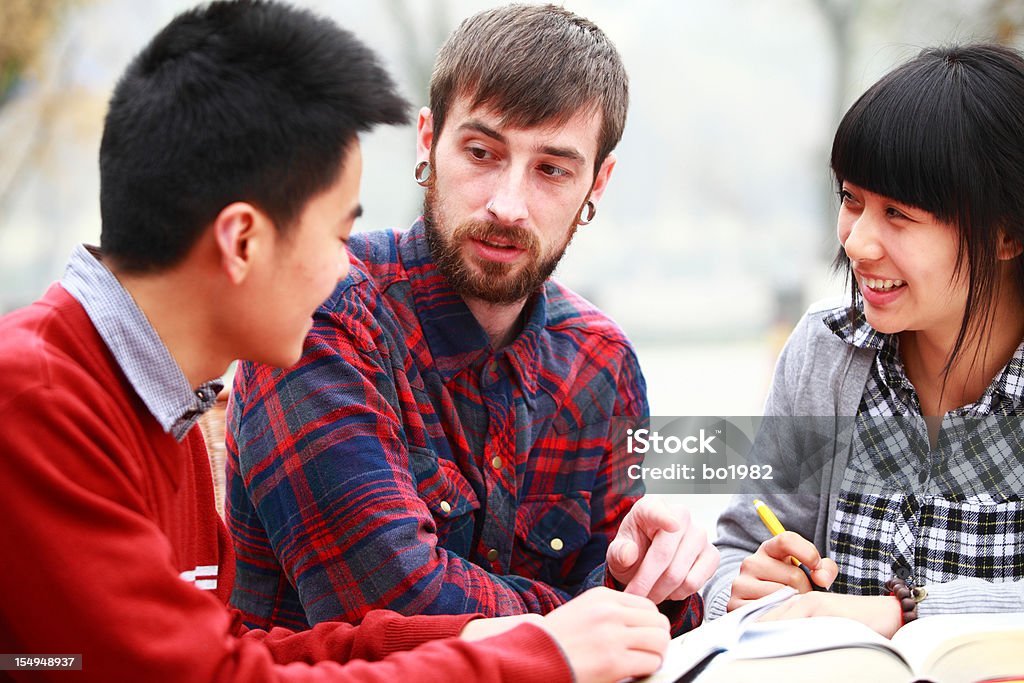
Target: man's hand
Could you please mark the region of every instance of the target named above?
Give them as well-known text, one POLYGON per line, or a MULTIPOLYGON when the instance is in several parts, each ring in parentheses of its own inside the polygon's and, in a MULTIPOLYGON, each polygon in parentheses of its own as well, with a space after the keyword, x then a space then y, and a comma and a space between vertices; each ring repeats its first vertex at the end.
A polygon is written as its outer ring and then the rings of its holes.
POLYGON ((815 584, 824 587, 831 585, 838 573, 838 567, 834 561, 828 558, 822 558, 814 545, 795 532, 786 531, 762 543, 758 550, 742 562, 739 574, 733 582, 731 596, 727 609, 730 611, 748 602, 772 593, 785 586, 790 586, 805 594, 813 589, 805 574, 789 559, 793 556, 809 569, 815 584))
POLYGON ((901 607, 899 601, 890 596, 864 596, 817 592, 795 596, 762 617, 761 621, 792 619, 815 616, 836 616, 852 618, 865 624, 882 635, 889 638, 901 627, 901 607))
POLYGON ((669 620, 658 611, 654 603, 642 597, 626 594, 603 587, 589 590, 545 616, 542 625, 556 640, 566 655, 578 683, 612 683, 628 678, 648 675, 659 667, 670 640, 669 620))
POLYGON ((461 634, 462 639, 473 640, 494 636, 524 623, 534 623, 547 631, 560 647, 578 683, 614 683, 620 680, 648 675, 659 667, 670 639, 668 618, 659 613, 652 602, 638 596, 629 595, 600 586, 586 592, 542 617, 535 614, 475 620, 468 623, 461 634))
POLYGON ((625 592, 643 596, 657 604, 668 599, 681 600, 696 592, 716 570, 719 560, 719 552, 710 542, 705 531, 691 524, 689 512, 681 505, 669 505, 658 499, 644 497, 637 501, 624 518, 617 535, 610 543, 606 557, 608 570, 614 579, 625 586, 625 592))

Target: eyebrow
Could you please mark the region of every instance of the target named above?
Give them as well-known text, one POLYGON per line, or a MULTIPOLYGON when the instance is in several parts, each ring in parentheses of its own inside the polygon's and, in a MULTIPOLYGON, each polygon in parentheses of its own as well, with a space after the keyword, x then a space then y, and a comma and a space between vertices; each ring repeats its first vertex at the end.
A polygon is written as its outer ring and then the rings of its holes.
MULTIPOLYGON (((566 159, 581 164, 587 163, 585 157, 579 152, 573 148, 553 146, 543 146, 536 150, 545 155, 566 159)), ((460 125, 459 130, 471 130, 493 139, 503 144, 508 145, 508 139, 498 131, 477 120, 470 120, 460 125)))

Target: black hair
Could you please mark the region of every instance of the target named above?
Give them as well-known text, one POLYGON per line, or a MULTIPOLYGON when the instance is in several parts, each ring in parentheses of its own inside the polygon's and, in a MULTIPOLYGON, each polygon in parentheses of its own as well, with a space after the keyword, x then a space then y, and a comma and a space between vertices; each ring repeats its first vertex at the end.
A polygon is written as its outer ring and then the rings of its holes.
MULTIPOLYGON (((954 278, 966 272, 968 287, 967 300, 959 334, 945 366, 948 373, 972 333, 981 334, 991 326, 998 283, 997 251, 1001 233, 1024 245, 1024 102, 1024 58, 1013 49, 993 44, 971 44, 924 49, 917 57, 890 72, 865 92, 842 118, 832 146, 831 165, 839 189, 845 180, 875 193, 924 210, 955 226, 958 234, 958 263, 954 278)), ((1024 294, 1024 258, 1014 260, 1014 285, 1024 294)), ((841 247, 835 265, 849 269, 849 261, 841 247)), ((860 295, 850 273, 855 305, 860 295)))
POLYGON ((224 207, 234 201, 246 201, 266 212, 280 232, 286 234, 310 198, 335 182, 346 152, 358 133, 379 124, 406 123, 408 106, 373 53, 354 36, 326 18, 281 3, 256 0, 213 2, 177 15, 132 61, 116 85, 106 117, 100 152, 102 251, 125 272, 155 272, 179 263, 224 207))

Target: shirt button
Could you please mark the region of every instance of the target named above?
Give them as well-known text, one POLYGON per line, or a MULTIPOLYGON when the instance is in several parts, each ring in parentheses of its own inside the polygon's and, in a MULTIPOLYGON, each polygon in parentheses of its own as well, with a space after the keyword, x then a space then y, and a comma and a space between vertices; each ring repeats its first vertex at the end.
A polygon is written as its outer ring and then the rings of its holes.
POLYGON ((495 455, 491 462, 493 469, 501 469, 503 462, 501 458, 495 455))
POLYGON ((497 549, 490 549, 487 553, 486 557, 490 561, 494 561, 498 559, 499 553, 497 549))
POLYGON ((555 551, 560 551, 563 549, 564 545, 563 541, 559 538, 556 537, 550 541, 550 547, 555 551))
POLYGON ((450 504, 446 501, 441 501, 440 506, 441 510, 445 513, 450 513, 452 508, 450 504))
POLYGON ((928 477, 928 473, 929 472, 923 471, 919 473, 918 480, 919 478, 919 483, 923 484, 927 481, 928 477))
POLYGON ((207 396, 205 390, 200 389, 195 392, 196 395, 200 400, 201 401, 205 402, 207 400, 207 396))

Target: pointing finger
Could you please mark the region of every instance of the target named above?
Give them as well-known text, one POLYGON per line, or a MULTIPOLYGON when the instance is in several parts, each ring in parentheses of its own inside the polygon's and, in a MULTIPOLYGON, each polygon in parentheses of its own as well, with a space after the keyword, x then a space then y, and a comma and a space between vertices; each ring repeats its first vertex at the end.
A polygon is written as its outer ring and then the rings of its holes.
POLYGON ((652 540, 649 548, 640 560, 640 564, 625 590, 630 593, 647 596, 670 564, 675 555, 679 542, 681 534, 659 531, 652 540))
POLYGON ((639 548, 633 540, 627 538, 617 537, 609 544, 606 559, 610 569, 614 575, 623 573, 629 571, 636 563, 640 556, 639 548))

